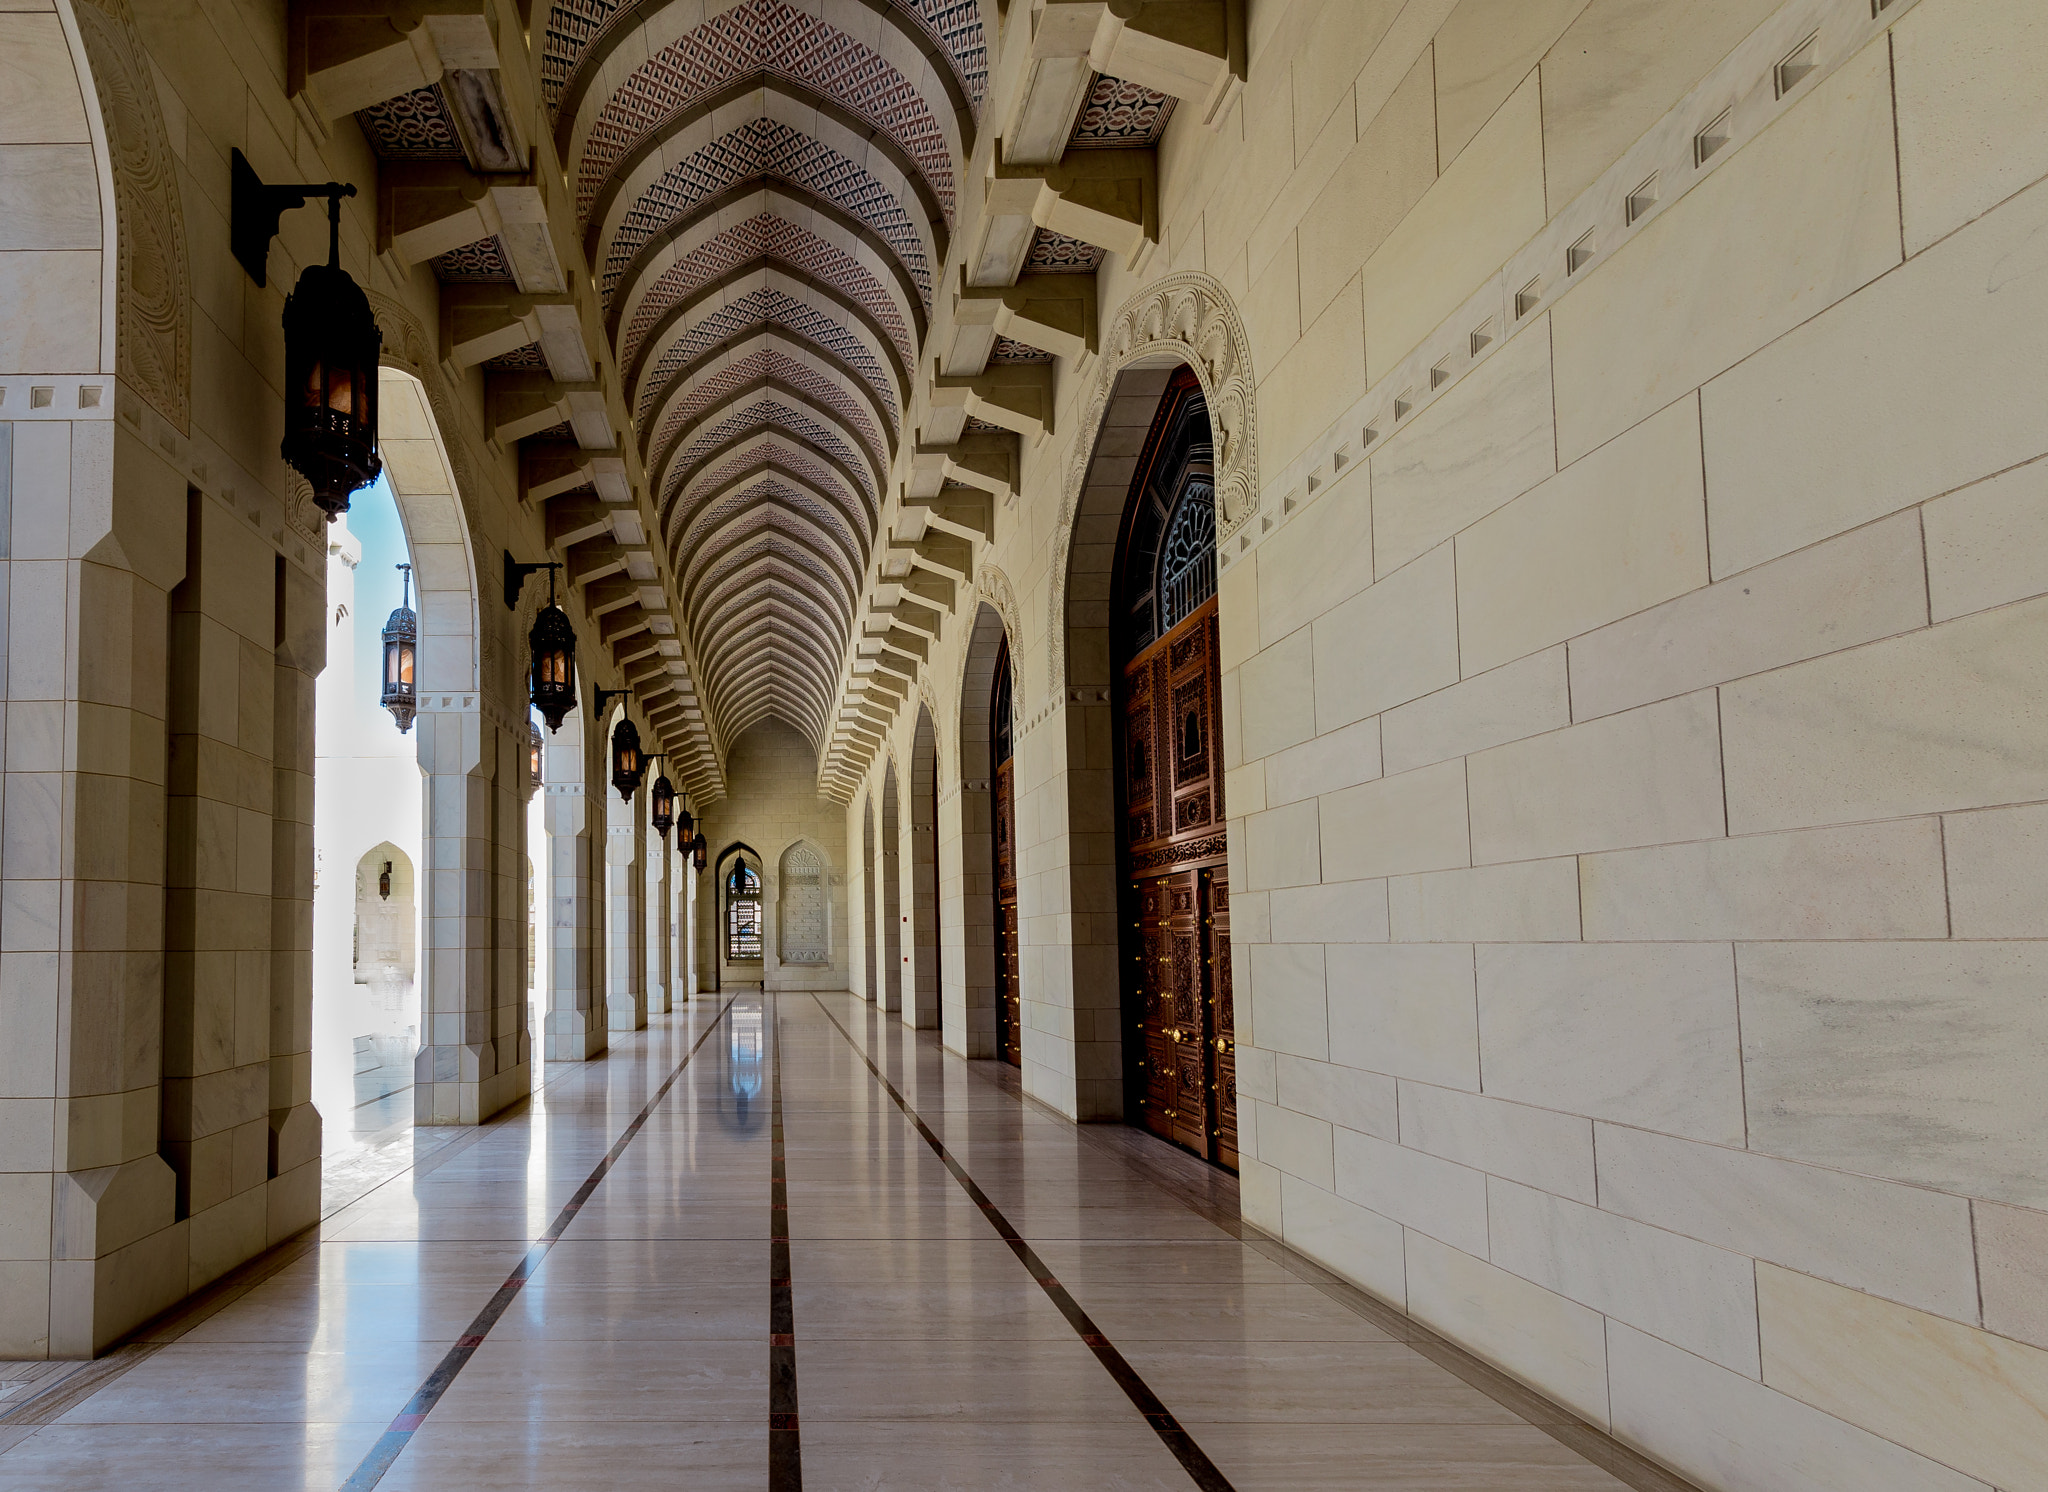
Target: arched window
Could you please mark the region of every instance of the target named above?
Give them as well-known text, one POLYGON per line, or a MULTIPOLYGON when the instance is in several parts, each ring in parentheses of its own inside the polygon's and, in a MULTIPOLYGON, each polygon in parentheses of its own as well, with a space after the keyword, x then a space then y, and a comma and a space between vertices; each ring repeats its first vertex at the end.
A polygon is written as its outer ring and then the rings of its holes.
POLYGON ((1123 600, 1123 632, 1118 649, 1125 659, 1135 656, 1186 619, 1215 594, 1217 584, 1212 434, 1204 399, 1191 374, 1182 373, 1171 384, 1146 447, 1153 465, 1140 474, 1141 490, 1128 515, 1120 589, 1123 600))
POLYGON ((763 957, 761 886, 759 874, 742 859, 736 859, 725 882, 726 904, 727 958, 732 961, 759 960, 763 957))
POLYGON ((778 890, 778 955, 783 964, 824 964, 830 961, 825 862, 816 850, 800 843, 787 850, 781 859, 778 890))

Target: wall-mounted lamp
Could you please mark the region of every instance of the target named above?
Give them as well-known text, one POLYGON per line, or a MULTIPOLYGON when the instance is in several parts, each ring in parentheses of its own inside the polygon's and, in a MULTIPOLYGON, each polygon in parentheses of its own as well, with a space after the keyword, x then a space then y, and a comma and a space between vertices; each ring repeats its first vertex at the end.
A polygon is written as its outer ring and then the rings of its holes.
POLYGON ((417 711, 416 670, 417 618, 410 606, 410 564, 400 563, 396 567, 403 575, 403 598, 401 607, 391 613, 383 629, 383 681, 380 702, 393 716, 402 734, 409 732, 417 711))
POLYGON ((503 591, 508 609, 515 609, 527 575, 546 569, 549 577, 549 599, 538 615, 529 636, 531 650, 529 680, 531 701, 546 720, 551 733, 557 731, 564 716, 576 707, 575 635, 566 614, 555 603, 555 572, 561 568, 560 562, 519 563, 505 550, 503 558, 503 591))
POLYGON ((377 402, 381 336, 364 292, 338 264, 339 202, 357 194, 355 185, 344 183, 266 185, 237 147, 231 154, 231 249, 258 286, 267 285, 267 254, 283 213, 321 197, 327 201, 330 231, 329 262, 304 268, 282 312, 285 347, 285 433, 279 452, 311 484, 316 502, 331 519, 348 510, 353 491, 374 481, 382 469, 377 450, 377 402))

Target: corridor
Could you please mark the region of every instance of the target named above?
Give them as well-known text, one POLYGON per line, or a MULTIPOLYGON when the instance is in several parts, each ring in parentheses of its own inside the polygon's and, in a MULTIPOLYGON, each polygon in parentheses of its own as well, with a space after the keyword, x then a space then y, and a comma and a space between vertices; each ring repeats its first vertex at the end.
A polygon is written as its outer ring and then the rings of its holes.
POLYGON ((329 1203, 319 1228, 260 1259, 125 1346, 0 1416, 0 1489, 169 1489, 770 1488, 1517 1488, 1517 1492, 1676 1485, 1575 1422, 1539 1427, 1543 1405, 1440 1342, 1404 1343, 1398 1318, 1257 1235, 1237 1238, 1235 1181, 1129 1129, 1075 1126, 1021 1099, 997 1063, 967 1063, 843 994, 703 997, 587 1064, 556 1064, 531 1102, 456 1138, 442 1130, 411 1169, 329 1203))

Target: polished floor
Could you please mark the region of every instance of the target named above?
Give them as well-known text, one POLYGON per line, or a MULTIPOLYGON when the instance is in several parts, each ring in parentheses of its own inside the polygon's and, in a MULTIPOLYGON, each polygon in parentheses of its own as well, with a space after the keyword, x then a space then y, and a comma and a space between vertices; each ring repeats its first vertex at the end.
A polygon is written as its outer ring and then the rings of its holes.
POLYGON ((1019 1097, 1010 1070, 957 1059, 847 996, 709 997, 617 1044, 602 1062, 554 1065, 533 1102, 479 1130, 362 1137, 331 1177, 326 1221, 98 1363, 0 1400, 0 1489, 176 1489, 726 1489, 1514 1489, 1537 1492, 1673 1486, 1579 1425, 1237 1223, 1230 1180, 1134 1131, 1071 1125, 1019 1097))

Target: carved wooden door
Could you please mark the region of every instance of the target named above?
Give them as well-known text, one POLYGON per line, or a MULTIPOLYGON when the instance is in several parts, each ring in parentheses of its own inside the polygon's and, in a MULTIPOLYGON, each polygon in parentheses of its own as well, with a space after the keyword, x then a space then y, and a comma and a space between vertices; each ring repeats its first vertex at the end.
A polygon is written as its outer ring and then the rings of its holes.
POLYGON ((1013 1066, 1021 1066, 1021 1009, 1018 968, 1017 886, 1011 761, 1005 759, 996 766, 993 786, 997 916, 996 923, 997 1035, 998 1055, 1013 1066))
POLYGON ((1017 872, 1012 762, 1013 748, 1010 659, 1006 640, 998 653, 991 699, 991 739, 995 901, 996 1046, 999 1058, 1021 1068, 1021 1002, 1019 978, 1017 872))
POLYGON ((1121 695, 1125 862, 1130 903, 1135 913, 1131 962, 1138 978, 1130 1006, 1139 1120, 1151 1131, 1232 1169, 1237 1163, 1234 1055, 1220 759, 1220 698, 1215 603, 1212 599, 1124 666, 1121 695))

